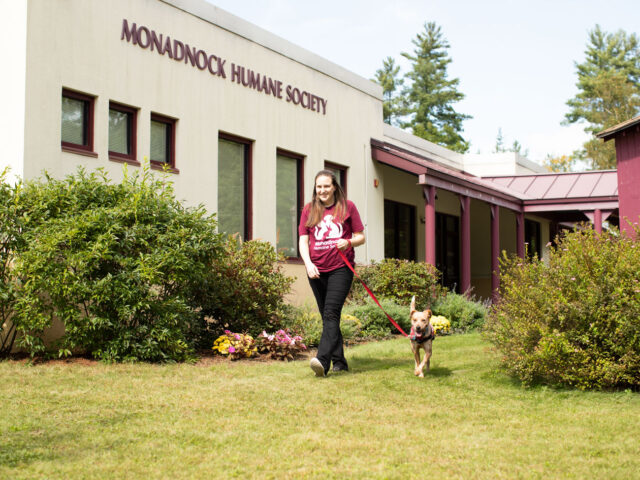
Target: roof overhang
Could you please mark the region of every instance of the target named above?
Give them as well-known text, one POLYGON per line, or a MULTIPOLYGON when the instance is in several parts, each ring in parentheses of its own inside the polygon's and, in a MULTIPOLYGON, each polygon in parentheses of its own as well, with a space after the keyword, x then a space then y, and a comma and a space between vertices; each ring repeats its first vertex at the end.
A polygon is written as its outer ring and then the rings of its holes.
POLYGON ((640 124, 640 115, 613 126, 600 132, 596 134, 596 137, 603 139, 605 141, 607 141, 614 137, 618 134, 636 125, 640 124))

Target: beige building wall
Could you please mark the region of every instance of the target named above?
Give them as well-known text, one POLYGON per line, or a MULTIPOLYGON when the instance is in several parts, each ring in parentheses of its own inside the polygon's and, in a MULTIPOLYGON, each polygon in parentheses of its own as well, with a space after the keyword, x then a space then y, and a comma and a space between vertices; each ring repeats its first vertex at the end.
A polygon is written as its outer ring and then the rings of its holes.
POLYGON ((10 168, 6 178, 11 184, 23 175, 24 159, 25 105, 25 79, 27 44, 27 3, 23 1, 7 1, 2 3, 2 14, 0 18, 0 45, 4 46, 3 51, 2 88, 0 88, 0 105, 2 105, 2 115, 0 115, 0 144, 3 150, 3 158, 0 164, 0 174, 6 167, 10 168))
MULTIPOLYGON (((91 171, 103 167, 116 182, 122 177, 122 164, 108 159, 108 114, 110 100, 137 108, 137 161, 149 156, 151 113, 176 118, 176 174, 169 174, 178 198, 188 205, 203 204, 211 213, 217 210, 218 133, 224 132, 252 140, 252 236, 276 244, 275 150, 281 148, 304 156, 304 200, 309 201, 315 174, 327 161, 348 167, 348 195, 357 205, 365 223, 365 233, 382 231, 383 220, 376 212, 381 211, 382 194, 374 191, 374 178, 379 176, 371 159, 370 138, 382 136, 381 87, 200 0, 157 1, 101 0, 65 0, 64 5, 48 0, 28 0, 26 99, 25 178, 39 177, 44 170, 56 178, 75 172, 79 165, 91 171), (97 158, 61 151, 60 144, 62 87, 95 96, 94 147, 97 158), (129 27, 145 28, 224 59, 226 78, 132 43, 123 38, 123 19, 129 27), (282 99, 232 81, 232 63, 282 82, 282 99), (326 100, 326 110, 318 112, 287 101, 286 89, 288 85, 326 100)), ((367 246, 357 249, 357 262, 365 263, 384 254, 381 235, 367 235, 367 246)), ((286 268, 299 277, 305 271, 297 264, 286 268)), ((303 286, 297 286, 294 296, 309 294, 303 286)))

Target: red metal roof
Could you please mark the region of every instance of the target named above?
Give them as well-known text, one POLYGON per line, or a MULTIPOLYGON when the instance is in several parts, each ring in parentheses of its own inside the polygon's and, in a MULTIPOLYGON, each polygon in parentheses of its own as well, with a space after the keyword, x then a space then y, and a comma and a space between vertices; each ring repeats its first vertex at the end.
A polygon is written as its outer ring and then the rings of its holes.
POLYGON ((617 197, 618 191, 617 174, 616 170, 606 170, 575 173, 555 173, 528 175, 489 177, 483 177, 483 180, 489 181, 509 190, 519 193, 522 200, 546 200, 550 199, 559 200, 570 200, 603 197, 617 197))

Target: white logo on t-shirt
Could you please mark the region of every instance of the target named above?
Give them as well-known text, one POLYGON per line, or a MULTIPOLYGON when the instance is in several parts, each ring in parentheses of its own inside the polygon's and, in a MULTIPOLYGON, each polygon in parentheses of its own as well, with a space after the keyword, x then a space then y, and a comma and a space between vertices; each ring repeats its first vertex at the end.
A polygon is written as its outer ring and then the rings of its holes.
POLYGON ((334 223, 332 214, 327 214, 324 218, 315 228, 314 234, 317 241, 321 241, 327 239, 338 239, 342 237, 343 233, 343 227, 341 223, 334 223))

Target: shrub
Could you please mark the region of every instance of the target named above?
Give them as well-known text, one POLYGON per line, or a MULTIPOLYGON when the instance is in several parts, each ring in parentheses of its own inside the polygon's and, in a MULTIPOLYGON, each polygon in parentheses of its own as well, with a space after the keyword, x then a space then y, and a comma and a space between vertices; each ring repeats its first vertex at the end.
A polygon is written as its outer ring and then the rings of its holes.
POLYGON ((12 321, 17 298, 16 293, 16 283, 12 274, 12 267, 14 260, 15 252, 21 241, 20 231, 22 227, 23 218, 19 203, 21 185, 13 187, 5 182, 8 171, 6 168, 0 175, 0 356, 5 356, 11 352, 17 333, 16 324, 12 321))
POLYGON ((488 312, 488 307, 483 303, 479 302, 457 293, 450 292, 436 300, 431 309, 434 315, 441 315, 447 318, 450 322, 452 331, 462 333, 474 330, 482 327, 488 312))
MULTIPOLYGON (((393 259, 384 259, 383 261, 359 268, 357 272, 379 300, 385 298, 402 305, 409 305, 412 296, 416 295, 416 301, 421 304, 431 305, 442 293, 442 288, 439 283, 439 273, 435 267, 427 263, 393 259)), ((364 304, 368 301, 369 296, 359 280, 355 278, 348 298, 351 303, 364 304)))
MULTIPOLYGON (((363 338, 384 338, 393 333, 398 333, 385 314, 373 301, 369 301, 362 305, 357 305, 353 304, 345 306, 344 313, 354 316, 360 320, 362 326, 360 336, 363 338)), ((403 306, 399 305, 391 300, 385 299, 380 302, 384 309, 400 326, 407 334, 410 328, 409 309, 409 305, 403 306)))
POLYGON ((273 359, 284 360, 288 361, 292 360, 307 348, 300 336, 292 335, 287 331, 281 329, 274 334, 269 334, 263 331, 258 338, 260 352, 267 354, 273 359))
MULTIPOLYGON (((517 258, 503 258, 501 265, 500 298, 491 310, 485 326, 485 334, 495 345, 502 354, 505 366, 525 383, 540 381, 553 384, 564 384, 586 389, 640 388, 640 282, 638 275, 640 268, 640 243, 616 231, 597 234, 590 229, 571 233, 559 239, 556 247, 551 249, 548 266, 537 260, 530 261, 517 258)), ((640 229, 636 229, 636 235, 640 235, 640 229)))
POLYGON ((214 260, 209 266, 210 270, 206 281, 201 284, 196 296, 198 305, 202 308, 201 313, 212 320, 206 328, 210 331, 219 332, 224 329, 247 332, 256 336, 264 330, 272 331, 281 328, 288 310, 283 297, 289 292, 293 279, 284 274, 278 262, 281 258, 271 244, 256 240, 240 242, 229 236, 223 250, 224 261, 214 260))
POLYGON ((20 205, 24 212, 22 244, 16 251, 14 274, 19 281, 18 296, 14 320, 19 333, 19 344, 33 355, 46 351, 41 336, 54 317, 64 322, 65 333, 58 343, 58 355, 68 355, 77 350, 87 351, 98 358, 110 361, 154 361, 185 360, 193 355, 191 336, 199 318, 192 293, 209 271, 208 267, 223 256, 223 240, 215 231, 216 221, 201 208, 184 208, 174 197, 170 183, 151 175, 147 167, 133 176, 126 174, 121 184, 111 184, 103 172, 87 174, 82 170, 62 180, 37 181, 26 183, 20 196, 20 205))
MULTIPOLYGON (((319 344, 323 328, 321 316, 315 304, 308 301, 302 306, 289 306, 289 311, 286 317, 285 323, 290 330, 300 335, 308 346, 316 346, 319 344)), ((356 340, 362 337, 362 322, 356 317, 343 312, 341 316, 341 332, 345 341, 353 339, 356 340)))
POLYGON ((242 358, 249 358, 257 354, 257 348, 255 340, 249 335, 236 333, 226 330, 225 333, 216 339, 212 348, 213 351, 226 356, 231 360, 236 360, 242 358))

